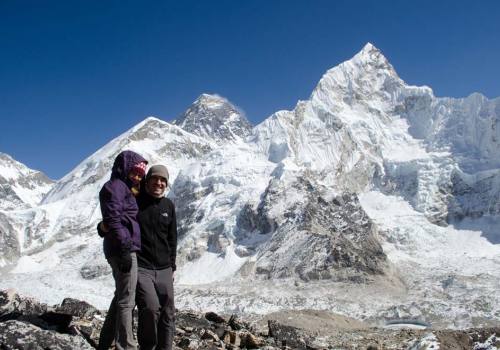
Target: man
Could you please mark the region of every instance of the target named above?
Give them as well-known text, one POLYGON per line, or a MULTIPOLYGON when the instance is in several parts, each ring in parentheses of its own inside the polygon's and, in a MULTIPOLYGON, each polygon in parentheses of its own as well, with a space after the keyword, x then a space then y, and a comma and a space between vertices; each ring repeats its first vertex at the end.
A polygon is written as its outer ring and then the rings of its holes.
POLYGON ((139 211, 138 218, 141 230, 141 238, 142 244, 141 251, 138 255, 138 279, 136 299, 139 311, 138 339, 141 350, 159 350, 172 349, 173 338, 175 331, 175 313, 173 289, 174 272, 176 267, 177 230, 175 208, 171 200, 164 196, 168 184, 169 176, 167 168, 162 165, 156 165, 149 168, 144 186, 145 191, 141 191, 138 200, 139 211))
POLYGON ((106 344, 110 344, 114 339, 117 350, 136 350, 132 327, 132 313, 135 303, 135 295, 137 280, 137 265, 136 252, 141 249, 140 230, 137 220, 138 208, 134 194, 144 176, 147 162, 143 157, 133 151, 123 151, 115 159, 110 180, 106 182, 99 193, 99 198, 103 220, 108 232, 104 238, 103 246, 105 255, 111 267, 115 283, 115 293, 109 308, 103 330, 98 349, 107 349, 106 344))

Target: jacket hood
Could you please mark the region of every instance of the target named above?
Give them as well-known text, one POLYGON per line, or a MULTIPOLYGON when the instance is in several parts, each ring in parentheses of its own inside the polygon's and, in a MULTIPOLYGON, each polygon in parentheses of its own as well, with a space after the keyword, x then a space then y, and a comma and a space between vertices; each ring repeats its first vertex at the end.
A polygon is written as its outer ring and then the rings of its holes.
POLYGON ((113 166, 111 175, 111 179, 117 178, 125 182, 129 173, 133 166, 141 162, 149 163, 140 155, 132 151, 127 150, 121 152, 115 159, 113 166))

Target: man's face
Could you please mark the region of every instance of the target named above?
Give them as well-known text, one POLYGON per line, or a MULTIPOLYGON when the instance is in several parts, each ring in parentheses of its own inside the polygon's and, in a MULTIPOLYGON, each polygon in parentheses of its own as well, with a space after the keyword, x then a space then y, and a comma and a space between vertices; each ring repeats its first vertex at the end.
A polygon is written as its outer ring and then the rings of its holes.
POLYGON ((167 186, 167 180, 164 178, 160 176, 152 176, 147 180, 146 185, 146 190, 150 195, 154 197, 159 198, 163 197, 167 186))

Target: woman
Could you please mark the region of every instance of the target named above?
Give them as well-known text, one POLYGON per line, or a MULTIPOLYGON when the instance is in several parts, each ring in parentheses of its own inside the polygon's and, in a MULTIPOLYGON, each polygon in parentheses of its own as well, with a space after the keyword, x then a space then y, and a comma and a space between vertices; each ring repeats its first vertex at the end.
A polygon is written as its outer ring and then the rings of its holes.
POLYGON ((137 280, 137 261, 136 252, 140 251, 141 245, 139 224, 137 220, 138 208, 135 197, 139 192, 140 183, 145 173, 147 162, 141 155, 131 151, 123 151, 115 159, 110 180, 104 184, 99 194, 103 222, 108 232, 104 237, 104 253, 111 267, 115 283, 115 293, 107 314, 101 333, 98 349, 108 349, 114 338, 116 349, 121 350, 133 350, 137 348, 133 335, 132 324, 132 313, 135 303, 135 296, 137 280))

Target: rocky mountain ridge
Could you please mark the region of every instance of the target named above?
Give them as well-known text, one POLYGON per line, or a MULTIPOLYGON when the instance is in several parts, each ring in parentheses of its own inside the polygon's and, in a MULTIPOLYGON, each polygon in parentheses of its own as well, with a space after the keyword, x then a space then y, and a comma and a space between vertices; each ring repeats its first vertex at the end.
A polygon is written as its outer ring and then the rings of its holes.
POLYGON ((54 182, 41 172, 30 169, 23 164, 15 160, 7 154, 0 153, 0 210, 7 210, 26 209, 38 205, 42 198, 51 188, 54 182))
POLYGON ((498 139, 498 100, 488 100, 476 94, 464 99, 435 98, 430 88, 411 86, 402 81, 380 50, 368 43, 356 56, 325 73, 307 101, 299 101, 293 111, 278 111, 252 129, 240 111, 220 96, 203 95, 173 124, 151 117, 111 141, 56 183, 38 206, 25 210, 0 211, 4 257, 11 266, 0 287, 15 286, 21 290, 51 291, 52 295, 78 295, 100 305, 107 302, 101 290, 112 291, 107 264, 93 228, 100 218, 96 194, 108 177, 113 159, 124 148, 142 153, 152 163, 165 163, 171 171, 170 195, 177 207, 180 231, 177 286, 180 304, 202 310, 208 304, 229 312, 236 304, 239 312, 264 312, 287 308, 329 309, 361 319, 375 319, 383 314, 393 317, 423 316, 442 326, 459 327, 489 324, 500 318, 500 298, 493 293, 500 280, 500 250, 498 245, 500 173, 495 156, 500 154, 498 139), (67 281, 78 281, 78 289, 60 279, 64 275, 67 281))
POLYGON ((246 118, 243 112, 226 99, 218 95, 202 94, 198 98, 184 113, 171 123, 177 125, 184 130, 201 137, 215 142, 220 145, 230 141, 235 141, 239 139, 243 139, 251 133, 252 126, 246 118))

